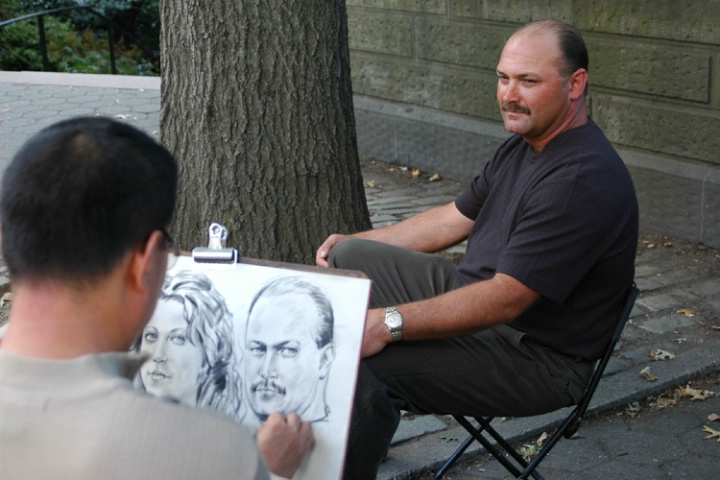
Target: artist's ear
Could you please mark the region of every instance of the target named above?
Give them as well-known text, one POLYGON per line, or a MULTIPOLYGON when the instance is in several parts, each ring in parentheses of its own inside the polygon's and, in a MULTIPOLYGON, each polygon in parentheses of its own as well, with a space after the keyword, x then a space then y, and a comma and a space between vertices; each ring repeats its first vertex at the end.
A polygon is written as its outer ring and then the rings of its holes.
POLYGON ((320 365, 319 364, 320 373, 320 378, 323 379, 327 377, 329 373, 330 367, 335 357, 335 344, 331 342, 321 348, 320 365))
POLYGON ((140 242, 132 252, 129 264, 127 277, 130 289, 139 293, 147 293, 154 294, 165 275, 165 269, 167 258, 167 254, 161 245, 164 240, 162 234, 159 230, 155 230, 149 236, 146 242, 140 242))

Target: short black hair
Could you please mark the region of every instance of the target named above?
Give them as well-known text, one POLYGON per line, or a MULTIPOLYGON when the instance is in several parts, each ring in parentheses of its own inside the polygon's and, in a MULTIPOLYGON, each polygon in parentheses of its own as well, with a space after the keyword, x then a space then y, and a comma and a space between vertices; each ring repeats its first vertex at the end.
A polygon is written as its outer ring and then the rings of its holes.
POLYGON ((141 241, 145 241, 153 230, 166 227, 172 220, 177 188, 177 165, 172 155, 149 135, 128 124, 104 117, 78 117, 56 123, 38 132, 25 143, 14 157, 4 174, 0 196, 0 221, 2 225, 2 252, 12 278, 40 280, 47 277, 84 283, 109 273, 126 253, 141 241))
POLYGON ((554 32, 557 36, 564 63, 560 72, 563 77, 568 78, 576 71, 581 68, 589 72, 589 57, 586 45, 580 31, 572 25, 562 21, 553 19, 547 19, 529 23, 519 28, 515 33, 525 32, 530 33, 538 33, 546 31, 554 32))

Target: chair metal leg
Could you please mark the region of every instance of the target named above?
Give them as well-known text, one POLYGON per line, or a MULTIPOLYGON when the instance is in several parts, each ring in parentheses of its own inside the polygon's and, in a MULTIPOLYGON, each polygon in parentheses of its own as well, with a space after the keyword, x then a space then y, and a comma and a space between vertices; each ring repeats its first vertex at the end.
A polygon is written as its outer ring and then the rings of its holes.
POLYGON ((442 467, 439 469, 434 478, 434 480, 438 480, 442 479, 447 471, 449 470, 472 443, 476 439, 470 434, 465 440, 455 451, 442 467))
POLYGON ((540 473, 534 470, 537 464, 531 466, 522 457, 490 424, 492 417, 483 418, 479 417, 474 419, 478 421, 478 426, 474 427, 465 417, 457 416, 455 420, 471 434, 460 446, 436 474, 435 480, 440 480, 466 450, 473 441, 477 440, 485 449, 489 453, 507 470, 516 478, 522 478, 526 479, 530 476, 537 480, 545 480, 540 473), (484 431, 496 441, 495 442, 525 470, 521 472, 521 470, 507 458, 505 454, 490 442, 488 438, 483 435, 484 431))
POLYGON ((528 474, 533 476, 537 480, 544 480, 540 473, 528 468, 529 464, 517 451, 514 447, 507 442, 490 424, 491 419, 476 417, 475 419, 482 425, 484 429, 509 456, 511 456, 524 471, 522 472, 506 459, 502 452, 491 445, 492 450, 491 453, 517 478, 527 478, 528 474), (499 457, 503 458, 507 463, 502 462, 499 457), (507 464, 511 465, 512 468, 508 468, 507 464))

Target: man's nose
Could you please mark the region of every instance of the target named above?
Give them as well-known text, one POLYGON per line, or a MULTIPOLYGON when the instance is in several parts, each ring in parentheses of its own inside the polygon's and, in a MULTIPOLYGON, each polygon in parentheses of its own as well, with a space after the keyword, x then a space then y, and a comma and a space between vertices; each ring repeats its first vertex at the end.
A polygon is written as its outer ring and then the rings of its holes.
POLYGON ((260 375, 264 378, 273 378, 277 376, 276 365, 276 354, 270 351, 265 354, 262 362, 260 370, 260 375))
POLYGON ((517 82, 509 81, 508 83, 500 87, 502 89, 501 94, 502 92, 502 99, 504 103, 508 103, 517 102, 519 98, 519 92, 517 82))

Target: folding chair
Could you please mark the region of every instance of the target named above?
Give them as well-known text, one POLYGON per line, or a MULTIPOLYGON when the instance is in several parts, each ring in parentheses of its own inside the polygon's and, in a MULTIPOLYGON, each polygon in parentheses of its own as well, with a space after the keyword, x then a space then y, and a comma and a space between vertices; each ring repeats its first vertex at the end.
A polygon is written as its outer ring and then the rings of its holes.
POLYGON ((460 457, 475 439, 511 473, 518 479, 526 479, 530 476, 538 480, 544 479, 535 469, 555 445, 562 437, 569 438, 576 433, 585 414, 593 395, 630 315, 639 291, 634 282, 627 296, 625 304, 612 335, 601 358, 597 361, 592 375, 581 399, 569 415, 549 438, 545 440, 542 448, 532 460, 528 463, 517 450, 510 445, 490 424, 494 417, 473 417, 479 424, 475 428, 465 417, 458 415, 453 415, 456 421, 471 434, 452 455, 436 474, 435 480, 441 479, 447 471, 460 457), (483 432, 487 433, 517 464, 515 464, 496 447, 483 432))

